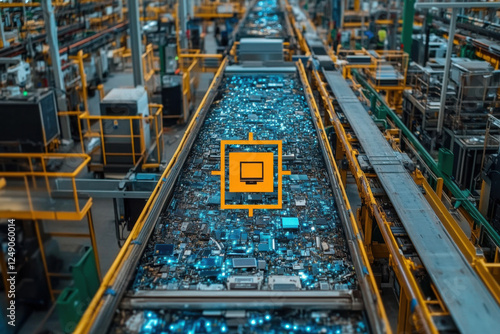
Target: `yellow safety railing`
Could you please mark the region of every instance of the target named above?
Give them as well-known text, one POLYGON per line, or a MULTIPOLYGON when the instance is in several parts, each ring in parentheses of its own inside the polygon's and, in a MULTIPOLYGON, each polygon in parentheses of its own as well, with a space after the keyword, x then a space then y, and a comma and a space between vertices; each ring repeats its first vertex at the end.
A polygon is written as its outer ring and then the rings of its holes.
POLYGON ((388 320, 385 310, 373 272, 371 268, 370 261, 365 249, 359 228, 351 208, 349 200, 344 186, 344 182, 339 170, 327 136, 325 130, 317 105, 307 79, 307 75, 303 65, 300 61, 297 64, 302 81, 305 87, 305 91, 316 115, 320 129, 321 138, 324 142, 327 149, 327 155, 334 169, 334 175, 340 188, 346 209, 348 213, 349 223, 351 226, 356 237, 353 242, 357 243, 363 265, 367 271, 365 275, 372 294, 376 299, 377 309, 378 315, 384 325, 385 333, 392 333, 391 327, 388 320))
POLYGON ((79 198, 75 182, 76 177, 83 171, 90 161, 90 157, 85 154, 73 154, 51 153, 47 154, 37 153, 0 153, 0 165, 4 164, 4 168, 0 173, 0 178, 5 178, 5 185, 0 191, 0 217, 7 218, 30 219, 65 220, 81 220, 89 209, 92 202, 90 198, 79 198), (63 179, 70 179, 73 185, 72 190, 73 195, 71 199, 52 197, 56 178, 63 179), (70 172, 53 172, 50 167, 55 164, 63 164, 70 168, 70 172), (19 166, 11 171, 8 167, 14 165, 19 166))
POLYGON ((149 43, 146 47, 146 51, 145 52, 142 56, 143 69, 144 73, 144 78, 145 82, 147 82, 153 77, 155 73, 154 58, 154 54, 153 45, 149 43))
POLYGON ((161 3, 159 1, 155 3, 153 2, 146 7, 146 11, 144 16, 144 12, 143 7, 142 5, 139 6, 140 16, 140 20, 143 21, 155 21, 159 19, 162 14, 170 13, 174 10, 167 5, 162 5, 158 6, 156 5, 161 3))
POLYGON ((225 18, 232 18, 235 14, 239 16, 243 15, 245 11, 245 7, 241 6, 240 3, 234 2, 214 2, 204 1, 200 6, 194 6, 194 16, 198 18, 206 19, 225 18))
POLYGON ((359 10, 351 11, 353 10, 346 10, 344 13, 342 29, 351 29, 355 28, 359 29, 363 26, 368 27, 370 20, 369 13, 365 11, 359 10))
POLYGON ((84 110, 88 110, 88 102, 87 83, 87 79, 84 66, 84 61, 88 56, 88 54, 84 54, 82 50, 80 50, 77 54, 76 56, 69 56, 69 60, 70 58, 74 63, 78 65, 80 77, 81 79, 81 84, 78 90, 80 97, 84 104, 84 110))
POLYGON ((156 150, 154 151, 146 157, 142 165, 142 169, 158 168, 160 166, 163 154, 163 133, 164 135, 163 120, 164 117, 163 112, 163 105, 159 104, 154 104, 150 103, 149 106, 150 114, 153 119, 153 122, 151 130, 154 131, 154 137, 151 138, 155 141, 156 150))
MULTIPOLYGON (((223 54, 203 54, 199 53, 199 49, 194 52, 186 53, 182 53, 178 56, 179 60, 179 66, 182 72, 188 70, 195 60, 198 60, 198 68, 200 68, 202 72, 216 72, 220 66, 223 58, 223 54)), ((195 51, 193 50, 187 50, 190 51, 195 51)))
POLYGON ((328 115, 329 122, 334 128, 338 139, 336 153, 337 160, 346 158, 357 185, 360 197, 364 205, 358 213, 358 220, 353 223, 363 235, 363 245, 369 259, 373 259, 374 255, 382 255, 390 258, 390 264, 394 271, 398 280, 401 284, 400 313, 398 319, 398 331, 409 329, 411 322, 425 333, 438 333, 427 304, 435 301, 428 301, 420 290, 419 284, 413 274, 414 267, 411 260, 406 259, 404 255, 400 252, 398 243, 391 231, 392 224, 386 217, 371 189, 371 183, 367 174, 362 171, 358 161, 358 151, 353 148, 351 142, 355 140, 347 134, 342 123, 337 116, 324 83, 317 71, 313 71, 313 77, 328 115), (373 223, 377 223, 386 245, 372 245, 372 235, 373 223), (411 300, 417 301, 413 314, 406 312, 411 300))
POLYGON ((371 66, 363 67, 363 72, 366 76, 371 86, 378 92, 385 91, 385 99, 390 108, 399 113, 402 113, 402 95, 404 90, 407 89, 406 85, 407 71, 409 58, 408 54, 402 51, 394 50, 373 50, 367 51, 363 49, 371 58, 371 66))
POLYGON ((442 199, 445 195, 443 192, 443 180, 438 178, 436 190, 432 188, 426 179, 418 169, 412 175, 416 183, 424 188, 425 191, 424 196, 436 213, 452 238, 466 258, 479 275, 500 305, 500 261, 497 250, 496 257, 493 262, 488 262, 485 257, 477 253, 477 249, 469 239, 445 206, 442 199))
POLYGON ((195 92, 199 84, 200 77, 200 73, 203 71, 200 65, 201 59, 193 59, 193 61, 189 67, 184 71, 182 75, 183 85, 183 98, 187 100, 187 103, 183 103, 183 112, 184 120, 186 123, 189 111, 188 109, 190 104, 194 103, 195 97, 195 92))
MULTIPOLYGON (((79 197, 76 185, 76 179, 88 164, 91 158, 85 154, 69 154, 53 153, 47 154, 25 153, 0 153, 0 165, 3 169, 0 173, 0 180, 4 180, 3 185, 0 189, 0 218, 32 220, 34 225, 47 285, 51 299, 55 302, 55 295, 62 291, 53 288, 52 278, 65 279, 71 279, 71 275, 67 273, 55 272, 50 272, 45 252, 45 241, 44 236, 71 238, 89 238, 93 247, 98 276, 101 278, 99 257, 91 212, 92 198, 84 197, 79 197), (73 233, 65 230, 58 232, 53 230, 45 231, 41 229, 41 220, 48 221, 81 221, 85 216, 87 220, 89 233, 73 233), (70 181, 71 187, 71 196, 63 196, 55 195, 57 180, 70 181), (54 165, 59 169, 70 169, 66 172, 52 172, 54 165)), ((0 257, 0 268, 2 268, 2 278, 6 283, 6 275, 4 257, 0 257)))
MULTIPOLYGON (((131 162, 134 166, 141 160, 146 163, 148 154, 150 147, 146 147, 146 141, 145 134, 143 130, 143 122, 150 124, 150 131, 154 131, 154 137, 150 138, 155 141, 157 154, 154 165, 158 167, 161 161, 162 150, 160 149, 163 138, 163 106, 158 104, 149 104, 149 115, 145 117, 141 115, 127 116, 112 116, 90 115, 88 111, 81 114, 79 118, 86 121, 88 131, 83 135, 83 139, 100 138, 100 145, 95 147, 92 151, 86 152, 92 156, 92 161, 89 166, 91 170, 100 170, 107 166, 111 156, 131 157, 131 162), (121 138, 130 143, 131 152, 106 152, 105 144, 110 138, 115 139, 121 138), (128 130, 126 135, 121 134, 117 135, 106 133, 107 127, 124 127, 128 130)), ((146 166, 151 167, 152 163, 146 166)))
POLYGON ((366 69, 372 71, 370 70, 375 70, 376 65, 372 63, 371 58, 368 53, 365 49, 357 50, 352 50, 342 49, 340 42, 337 51, 337 56, 339 60, 343 60, 339 63, 341 64, 342 72, 343 77, 347 79, 351 79, 351 69, 358 69, 362 70, 366 69), (366 64, 349 64, 346 59, 351 56, 361 56, 370 57, 370 63, 366 64))
MULTIPOLYGON (((289 5, 288 1, 285 1, 288 17, 295 36, 296 36, 298 46, 305 56, 309 56, 310 55, 310 51, 306 41, 301 31, 301 27, 299 27, 296 21, 295 16, 293 13, 292 7, 289 5)), ((293 55, 293 53, 294 49, 290 48, 289 43, 286 43, 289 45, 284 46, 285 51, 289 54, 290 60, 293 55)))
POLYGON ((406 77, 409 58, 408 54, 402 51, 394 50, 375 50, 367 53, 372 59, 372 64, 375 66, 370 68, 366 71, 369 75, 369 79, 373 82, 375 89, 393 89, 404 90, 406 87, 406 77), (395 79, 397 85, 391 86, 385 85, 383 82, 384 78, 393 73, 393 69, 398 75, 395 79))

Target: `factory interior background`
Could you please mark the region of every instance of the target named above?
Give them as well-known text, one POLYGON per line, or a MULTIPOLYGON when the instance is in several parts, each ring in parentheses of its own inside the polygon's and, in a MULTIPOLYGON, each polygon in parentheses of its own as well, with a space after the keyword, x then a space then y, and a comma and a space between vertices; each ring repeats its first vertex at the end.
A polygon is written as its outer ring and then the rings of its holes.
POLYGON ((111 333, 128 334, 151 333, 499 333, 500 301, 500 1, 364 0, 0 0, 0 333, 111 333))

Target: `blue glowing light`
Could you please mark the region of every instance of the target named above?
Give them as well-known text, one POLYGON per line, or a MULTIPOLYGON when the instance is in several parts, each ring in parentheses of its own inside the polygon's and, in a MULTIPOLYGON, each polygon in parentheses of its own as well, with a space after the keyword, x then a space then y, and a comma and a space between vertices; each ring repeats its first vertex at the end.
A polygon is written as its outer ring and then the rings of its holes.
POLYGON ((307 332, 310 332, 311 331, 311 327, 309 326, 307 326, 306 329, 307 332))
POLYGON ((221 332, 226 332, 227 331, 227 327, 226 326, 222 326, 221 328, 221 332))
POLYGON ((290 325, 288 324, 286 324, 285 327, 286 329, 290 329, 290 325))
POLYGON ((144 327, 144 329, 148 330, 152 330, 153 328, 153 327, 157 326, 158 322, 158 320, 156 319, 152 319, 148 320, 148 321, 144 327))
POLYGON ((265 320, 269 321, 271 318, 271 316, 270 315, 266 315, 265 318, 265 320))
POLYGON ((252 319, 250 322, 251 325, 256 325, 256 323, 257 323, 255 319, 252 319))
POLYGON ((297 330, 298 327, 296 325, 292 327, 294 328, 292 329, 297 330))

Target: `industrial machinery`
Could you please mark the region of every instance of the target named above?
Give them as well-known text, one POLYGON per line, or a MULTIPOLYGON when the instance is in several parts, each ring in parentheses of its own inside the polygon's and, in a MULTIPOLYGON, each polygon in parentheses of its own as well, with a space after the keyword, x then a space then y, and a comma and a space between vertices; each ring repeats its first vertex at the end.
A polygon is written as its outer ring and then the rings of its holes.
MULTIPOLYGON (((315 46, 319 53, 312 52, 311 77, 318 89, 317 99, 323 101, 324 120, 328 122, 332 149, 302 63, 292 64, 269 62, 258 56, 245 61, 244 39, 239 42, 238 65, 224 62, 186 133, 178 150, 162 177, 96 297, 77 328, 77 333, 103 330, 120 333, 165 331, 170 332, 284 332, 359 331, 390 332, 376 282, 392 287, 400 304, 397 331, 485 331, 493 326, 500 311, 492 286, 487 286, 492 273, 479 256, 470 254, 471 243, 457 244, 461 237, 449 224, 447 211, 440 212, 430 203, 433 191, 422 179, 412 160, 395 149, 380 130, 340 73, 323 57, 329 53, 317 45, 313 27, 302 21, 306 31, 302 46, 315 46), (252 150, 243 143, 222 145, 220 140, 260 140, 283 139, 283 169, 292 173, 283 177, 283 207, 279 210, 222 210, 221 205, 273 204, 279 194, 233 193, 229 182, 221 184, 217 172, 222 175, 230 163, 229 154, 252 150), (344 192, 345 175, 335 164, 349 165, 363 200, 356 222, 344 192), (384 269, 376 274, 372 271, 371 260, 384 269), (487 304, 488 313, 481 312, 476 300, 487 304), (340 307, 339 300, 344 293, 352 294, 340 307), (358 301, 359 308, 351 308, 358 301)), ((243 177, 252 184, 261 182, 261 174, 243 177)), ((261 147, 256 153, 275 153, 272 147, 261 147)), ((397 75, 387 80, 406 80, 397 75)))
POLYGON ((411 59, 421 65, 425 65, 426 60, 433 58, 444 58, 446 54, 446 48, 447 48, 445 39, 434 34, 429 34, 429 41, 427 44, 427 38, 425 34, 417 34, 412 36, 413 39, 410 57, 411 59), (427 46, 428 43, 428 54, 425 54, 427 46))
POLYGON ((301 41, 296 39, 297 34, 296 29, 292 23, 293 18, 287 10, 285 1, 273 0, 266 0, 264 1, 256 1, 237 26, 230 41, 232 47, 230 53, 234 58, 240 61, 261 61, 265 60, 270 61, 291 61, 294 56, 299 57, 304 56, 303 51, 303 45, 300 45, 301 41), (237 58, 243 56, 243 59, 237 58))
POLYGON ((104 141, 102 144, 102 150, 106 156, 108 165, 116 165, 133 166, 135 163, 133 156, 136 155, 141 156, 145 149, 149 149, 151 142, 151 136, 149 124, 147 123, 146 118, 149 114, 148 101, 148 97, 146 92, 143 87, 138 87, 134 88, 116 88, 111 90, 100 103, 101 116, 142 116, 143 119, 126 120, 114 119, 104 119, 102 123, 104 141), (134 140, 129 140, 128 136, 132 136, 134 140))
POLYGON ((484 200, 487 201, 486 212, 485 216, 489 217, 491 224, 496 230, 500 231, 500 151, 495 154, 491 154, 485 164, 483 175, 483 179, 487 188, 488 198, 484 200))
POLYGON ((500 160, 500 137, 491 134, 493 129, 500 129, 500 121, 493 116, 489 116, 486 129, 484 140, 482 159, 481 165, 482 169, 481 177, 482 181, 479 209, 484 216, 487 217, 494 229, 500 232, 500 160), (486 156, 487 149, 493 152, 486 156), (495 151, 494 147, 498 148, 499 150, 495 151), (486 145, 487 143, 491 145, 486 145))
MULTIPOLYGON (((464 311, 454 307, 459 304, 452 299, 471 300, 476 298, 480 292, 486 299, 477 298, 484 301, 489 298, 490 310, 500 311, 497 302, 466 260, 453 249, 457 246, 451 236, 454 232, 447 232, 445 228, 446 220, 441 218, 419 189, 411 175, 415 167, 411 160, 396 152, 380 131, 364 107, 357 99, 347 83, 337 71, 323 71, 316 76, 319 81, 323 76, 334 96, 334 100, 326 104, 329 109, 329 118, 333 120, 335 131, 335 155, 340 159, 346 157, 361 194, 363 203, 358 214, 358 219, 364 230, 365 241, 377 262, 386 257, 380 245, 386 246, 391 258, 393 274, 391 274, 396 294, 400 301, 400 317, 408 301, 408 294, 416 298, 418 304, 430 304, 413 313, 415 318, 411 321, 400 319, 398 323, 398 331, 408 330, 422 326, 439 330, 456 330, 467 332, 479 324, 468 324, 473 308, 460 315, 464 311), (433 299, 440 300, 446 305, 447 313, 430 313, 429 308, 433 299), (456 282, 444 277, 458 277, 453 271, 463 269, 460 280, 469 280, 469 283, 456 282), (448 265, 445 270, 435 255, 441 252, 446 255, 448 265), (446 289, 461 289, 459 297, 446 289), (358 138, 356 142, 347 142, 347 136, 358 138), (476 293, 466 296, 473 286, 477 289, 476 293), (418 270, 409 270, 413 266, 417 266, 418 270), (356 154, 351 155, 352 149, 356 149, 356 154), (428 235, 423 231, 432 231, 428 235), (415 291, 417 281, 419 287, 415 291), (428 224, 429 230, 423 225, 428 224)), ((494 321, 492 317, 483 321, 494 321)), ((442 210, 439 214, 443 218, 442 210)), ((388 283, 392 279, 385 279, 388 283)), ((484 328, 490 328, 491 324, 484 328)))
POLYGON ((144 169, 157 169, 161 163, 163 152, 163 125, 162 105, 148 104, 148 98, 146 90, 141 86, 134 88, 117 88, 110 91, 100 103, 101 115, 92 115, 85 111, 80 118, 86 121, 87 129, 92 129, 84 135, 85 142, 84 147, 86 152, 93 158, 89 168, 100 176, 106 173, 119 173, 126 174, 131 168, 140 166, 144 169))
MULTIPOLYGON (((444 59, 431 59, 425 67, 418 65, 414 66, 413 91, 404 91, 403 108, 403 122, 432 154, 436 154, 441 147, 450 150, 454 155, 452 175, 460 186, 471 191, 478 191, 480 187, 478 180, 481 170, 481 165, 484 142, 484 131, 489 114, 500 116, 500 105, 498 101, 498 88, 500 84, 500 72, 495 70, 488 62, 479 60, 472 60, 465 58, 452 58, 452 64, 450 74, 450 82, 448 86, 443 129, 438 129, 438 121, 440 110, 441 89, 444 69, 444 59), (443 131, 443 136, 438 136, 439 131, 443 131)), ((486 154, 494 153, 496 148, 488 146, 486 154)))
MULTIPOLYGON (((123 2, 80 3, 94 33, 78 42, 62 37, 85 30, 68 24, 81 14, 73 4, 56 2, 55 19, 66 24, 60 32, 61 60, 63 83, 48 68, 47 53, 38 54, 42 38, 39 11, 28 9, 33 18, 9 47, 0 49, 0 55, 22 53, 37 60, 32 69, 44 87, 58 83, 52 93, 41 91, 35 96, 21 84, 29 74, 23 62, 17 59, 2 86, 8 86, 0 100, 0 114, 20 99, 34 111, 19 123, 34 121, 42 131, 41 138, 16 138, 11 128, 1 150, 43 153, 0 153, 0 217, 23 220, 23 230, 17 229, 23 257, 21 303, 31 307, 28 292, 41 301, 56 301, 63 331, 79 333, 437 333, 486 333, 496 328, 500 314, 500 178, 497 119, 500 76, 494 62, 454 58, 448 81, 441 56, 446 55, 440 37, 414 35, 416 63, 407 74, 409 54, 402 51, 370 50, 375 38, 366 33, 386 30, 394 47, 399 26, 397 2, 380 1, 381 7, 369 14, 364 0, 308 1, 316 17, 303 16, 303 1, 254 0, 221 54, 204 54, 204 32, 208 30, 199 18, 228 19, 242 14, 243 4, 224 3, 177 1, 175 22, 163 15, 176 2, 143 1, 143 44, 138 6, 130 7, 130 50, 112 36, 113 29, 127 29, 128 21, 116 22, 123 2), (116 237, 121 250, 102 282, 91 207, 96 198, 113 198, 116 237), (55 94, 61 119, 74 116, 83 154, 47 154, 58 142, 58 136, 46 141, 44 110, 49 110, 59 130, 55 94), (106 78, 108 57, 125 69, 131 56, 135 88, 115 88, 106 95, 101 85, 98 110, 88 107, 87 90, 106 78), (91 248, 71 270, 57 256, 55 237, 90 237, 91 248), (354 29, 338 33, 340 44, 355 46, 358 50, 339 49, 336 55, 319 38, 333 16, 340 27, 354 29), (180 144, 169 163, 163 161, 163 124, 186 121, 185 136, 171 136, 166 145, 180 144), (200 72, 216 71, 213 81, 188 124, 200 72), (87 217, 89 233, 71 233, 62 221, 79 221, 87 217), (32 291, 33 275, 41 276, 49 291, 32 291), (448 88, 445 104, 439 105, 443 80, 448 88), (90 264, 91 275, 72 275, 90 264), (430 37, 437 43, 429 45, 432 61, 424 49, 430 37), (475 208, 482 180, 479 209, 491 224, 475 208), (176 30, 176 41, 162 23, 176 30), (50 95, 53 109, 41 102, 50 95), (57 219, 61 232, 47 223, 57 219), (63 290, 62 279, 75 282, 63 290), (76 329, 82 309, 88 307, 76 329)), ((3 11, 1 15, 20 23, 20 9, 3 11)), ((1 274, 5 277, 4 248, 0 250, 1 274)), ((0 242, 5 247, 5 231, 0 229, 0 242)), ((69 129, 61 122, 65 139, 69 129)), ((8 22, 10 34, 16 24, 8 22)))
POLYGON ((183 118, 184 104, 186 103, 185 98, 182 97, 183 89, 183 80, 182 76, 178 75, 162 75, 161 95, 161 99, 162 103, 165 109, 163 111, 164 125, 169 125, 175 122, 176 119, 183 118))
POLYGON ((242 21, 241 25, 237 31, 237 39, 254 37, 276 39, 282 39, 287 41, 290 36, 290 24, 284 10, 283 5, 279 0, 265 0, 256 2, 255 6, 249 10, 242 21))
MULTIPOLYGON (((120 255, 110 274, 114 278, 110 288, 116 292, 113 298, 98 294, 86 314, 93 319, 84 317, 77 331, 108 331, 120 333, 158 331, 200 332, 209 329, 219 332, 252 331, 260 332, 296 330, 305 332, 332 331, 385 331, 388 326, 366 256, 360 243, 353 238, 356 227, 342 191, 336 166, 333 162, 320 116, 311 94, 303 66, 276 61, 265 66, 266 60, 255 58, 250 66, 223 63, 187 131, 181 144, 122 250, 127 256, 120 255), (282 178, 283 194, 276 183, 268 193, 235 193, 211 175, 220 165, 220 160, 226 153, 246 151, 250 148, 238 145, 221 146, 220 140, 248 138, 250 132, 258 140, 281 140, 283 145, 283 169, 292 173, 282 178), (273 204, 283 196, 283 206, 280 210, 256 210, 249 218, 247 210, 221 210, 221 200, 233 205, 273 204), (186 311, 178 311, 180 305, 188 306, 186 311)), ((277 154, 277 148, 268 145, 254 148, 257 152, 277 154)))
MULTIPOLYGON (((363 239, 368 255, 373 261, 372 267, 382 290, 391 287, 399 301, 399 313, 396 332, 425 331, 480 331, 477 324, 466 324, 471 319, 469 310, 461 316, 452 297, 453 292, 445 290, 456 282, 448 279, 441 280, 440 275, 458 277, 448 270, 456 270, 458 266, 465 266, 459 280, 468 279, 490 302, 489 310, 499 311, 497 289, 499 285, 496 276, 498 237, 488 223, 472 215, 471 226, 481 224, 480 228, 470 228, 474 231, 466 236, 452 216, 459 216, 453 209, 450 214, 441 200, 446 198, 443 190, 428 171, 430 167, 437 177, 443 177, 439 170, 429 163, 429 155, 416 145, 419 155, 414 156, 415 149, 409 150, 413 159, 401 153, 400 148, 409 142, 414 143, 415 139, 408 135, 397 114, 388 107, 387 103, 357 69, 353 68, 342 73, 319 66, 315 60, 311 75, 319 96, 318 100, 325 108, 325 124, 331 130, 332 150, 339 167, 343 182, 347 182, 349 170, 356 183, 362 203, 357 212, 357 221, 363 234, 363 239), (432 258, 439 253, 446 254, 448 265, 454 252, 443 247, 459 247, 468 261, 464 262, 461 253, 456 259, 457 263, 435 270, 432 258), (424 236, 426 229, 424 222, 435 221, 433 236, 424 236), (390 115, 390 121, 404 131, 405 138, 385 120, 385 115, 390 115), (430 305, 446 305, 443 313, 430 305), (356 81, 351 87, 349 80, 343 80, 343 75, 356 81), (361 103, 355 94, 359 92, 362 101, 366 101, 368 105, 361 103), (438 245, 439 251, 428 250, 434 244, 438 245), (425 178, 416 167, 424 168, 425 178), (418 306, 408 313, 411 303, 418 306), (434 190, 426 181, 434 181, 434 190), (440 240, 431 241, 437 234, 440 240), (493 286, 486 285, 482 282, 491 282, 493 286), (472 326, 468 330, 463 326, 472 326), (479 248, 483 253, 477 254, 479 248), (415 228, 419 231, 408 231, 415 228)), ((453 181, 446 179, 446 187, 456 196, 455 209, 460 205, 469 206, 465 193, 455 190, 453 181)), ((460 300, 480 298, 476 294, 464 296, 473 285, 457 281, 454 290, 460 289, 460 300)), ((390 300, 391 296, 383 292, 381 298, 390 300)), ((315 28, 306 25, 307 35, 315 28)), ((485 325, 484 331, 488 331, 495 325, 485 325)), ((484 321, 495 321, 491 318, 484 321)))
POLYGON ((14 86, 26 88, 30 88, 32 86, 31 79, 31 70, 30 65, 21 59, 21 57, 13 57, 11 58, 0 58, 0 86, 5 87, 14 86))
POLYGON ((23 94, 0 97, 0 117, 2 117, 2 122, 0 122, 0 144, 3 152, 48 152, 50 145, 55 144, 60 134, 55 97, 52 91, 44 89, 44 90, 23 91, 23 94))
MULTIPOLYGON (((118 3, 109 1, 87 1, 83 4, 63 1, 51 1, 54 5, 54 15, 59 28, 56 34, 61 45, 61 53, 70 52, 75 55, 79 50, 89 51, 94 50, 103 45, 114 40, 117 34, 123 33, 127 28, 128 22, 123 20, 122 5, 118 3)), ((6 57, 15 56, 21 54, 27 54, 31 57, 39 60, 42 48, 42 44, 46 42, 45 22, 41 2, 11 2, 2 4, 2 20, 5 25, 4 29, 10 45, 0 48, 0 57, 6 57), (29 16, 32 20, 25 20, 29 16)))

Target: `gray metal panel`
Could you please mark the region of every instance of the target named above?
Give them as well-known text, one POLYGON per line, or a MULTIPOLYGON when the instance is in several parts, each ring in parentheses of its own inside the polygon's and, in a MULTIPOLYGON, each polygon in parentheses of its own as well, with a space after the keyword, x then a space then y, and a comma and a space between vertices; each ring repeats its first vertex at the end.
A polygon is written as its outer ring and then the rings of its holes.
POLYGON ((143 86, 138 86, 134 88, 114 88, 108 92, 101 102, 104 103, 139 103, 139 101, 143 100, 147 93, 143 86))
POLYGON ((296 69, 291 63, 284 62, 280 63, 278 62, 274 64, 278 66, 264 66, 262 63, 258 65, 253 66, 247 65, 243 66, 239 65, 232 65, 227 67, 225 73, 232 74, 249 74, 260 75, 263 73, 295 73, 296 69))
POLYGON ((239 55, 240 61, 283 61, 283 39, 274 39, 252 38, 243 38, 240 40, 239 55))
POLYGON ((486 333, 497 327, 500 316, 500 308, 490 292, 480 278, 466 260, 408 173, 390 146, 339 72, 324 71, 325 76, 338 102, 357 136, 394 207, 398 214, 433 282, 436 286, 460 331, 464 333, 486 333))

